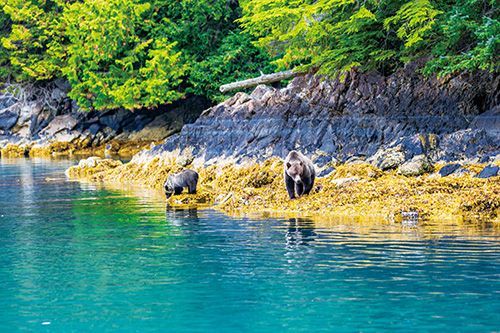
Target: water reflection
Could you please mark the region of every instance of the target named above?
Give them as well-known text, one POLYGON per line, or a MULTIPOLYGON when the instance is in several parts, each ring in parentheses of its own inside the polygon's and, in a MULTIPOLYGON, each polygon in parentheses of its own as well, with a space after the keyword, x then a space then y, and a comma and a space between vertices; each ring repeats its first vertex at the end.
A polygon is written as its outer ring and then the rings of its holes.
POLYGON ((186 224, 197 225, 199 221, 198 212, 198 208, 183 208, 173 207, 167 204, 166 205, 165 210, 165 214, 166 222, 178 227, 186 224))
POLYGON ((473 223, 466 221, 440 221, 406 225, 378 220, 355 220, 321 217, 231 218, 215 211, 166 207, 163 195, 136 187, 114 187, 67 181, 61 175, 68 162, 44 162, 22 161, 18 163, 0 163, 0 254, 0 331, 39 331, 42 322, 51 322, 51 331, 147 331, 164 330, 193 332, 224 331, 333 331, 407 331, 409 327, 419 330, 454 331, 492 331, 499 328, 500 256, 499 227, 490 223, 473 223))
POLYGON ((286 247, 290 249, 295 248, 302 245, 306 245, 311 242, 315 241, 317 234, 315 231, 315 224, 312 219, 302 218, 290 218, 287 222, 287 229, 285 234, 286 242, 286 247))

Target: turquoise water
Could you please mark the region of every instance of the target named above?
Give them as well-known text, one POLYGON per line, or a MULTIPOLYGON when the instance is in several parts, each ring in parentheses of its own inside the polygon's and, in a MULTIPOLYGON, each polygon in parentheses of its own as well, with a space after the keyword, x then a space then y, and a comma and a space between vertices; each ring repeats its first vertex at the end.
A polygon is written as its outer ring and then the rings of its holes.
POLYGON ((209 210, 166 210, 161 199, 135 189, 113 190, 65 180, 63 170, 73 162, 67 161, 0 160, 0 332, 32 331, 41 332, 155 332, 382 332, 386 331, 487 332, 500 330, 500 245, 499 230, 488 224, 476 224, 410 227, 385 223, 363 224, 341 221, 315 224, 306 219, 233 219, 209 210))

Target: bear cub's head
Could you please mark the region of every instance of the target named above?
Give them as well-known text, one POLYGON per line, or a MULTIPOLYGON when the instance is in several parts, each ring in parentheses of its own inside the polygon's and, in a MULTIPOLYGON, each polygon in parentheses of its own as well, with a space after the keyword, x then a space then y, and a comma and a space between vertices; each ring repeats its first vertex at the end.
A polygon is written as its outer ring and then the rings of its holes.
POLYGON ((164 188, 165 194, 167 199, 171 197, 173 195, 174 191, 174 186, 172 181, 169 176, 166 182, 165 181, 164 188))

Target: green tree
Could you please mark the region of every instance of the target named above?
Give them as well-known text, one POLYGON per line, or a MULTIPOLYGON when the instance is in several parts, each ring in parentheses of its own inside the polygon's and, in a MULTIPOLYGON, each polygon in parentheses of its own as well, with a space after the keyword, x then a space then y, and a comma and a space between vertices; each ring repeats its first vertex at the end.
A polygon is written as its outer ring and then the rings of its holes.
POLYGON ((235 0, 131 0, 81 0, 3 0, 0 15, 1 34, 0 59, 2 77, 12 76, 19 81, 48 80, 63 76, 67 78, 72 87, 70 94, 82 108, 101 110, 121 107, 131 109, 155 106, 175 101, 190 93, 204 95, 213 99, 222 98, 218 93, 218 85, 231 81, 257 75, 261 71, 271 71, 268 55, 253 45, 248 34, 241 32, 236 20, 242 12, 235 0))
POLYGON ((365 1, 349 0, 247 0, 242 2, 243 16, 240 20, 245 30, 257 38, 257 43, 279 58, 275 63, 282 68, 318 69, 319 73, 334 75, 356 68, 365 71, 375 69, 384 71, 393 70, 405 63, 419 57, 429 57, 426 73, 436 72, 443 74, 459 70, 490 69, 498 69, 498 32, 497 9, 493 0, 483 1, 471 0, 449 1, 413 0, 409 1, 391 0, 369 0, 365 1))
POLYGON ((64 37, 64 26, 60 20, 60 13, 65 3, 63 0, 50 1, 44 0, 3 0, 3 13, 6 17, 2 22, 4 26, 9 21, 8 27, 9 31, 1 40, 3 50, 2 59, 7 59, 11 67, 13 76, 21 80, 38 79, 50 79, 60 75, 65 56, 64 37))
POLYGON ((150 4, 137 1, 119 0, 88 0, 82 3, 74 3, 65 10, 63 20, 67 26, 66 35, 69 41, 67 66, 63 69, 72 87, 70 96, 77 100, 78 104, 85 108, 108 109, 123 107, 129 109, 155 106, 161 103, 168 103, 181 98, 183 94, 179 87, 186 69, 180 58, 181 54, 174 49, 176 44, 165 37, 154 39, 147 34, 154 28, 154 23, 149 18, 151 10, 150 4))

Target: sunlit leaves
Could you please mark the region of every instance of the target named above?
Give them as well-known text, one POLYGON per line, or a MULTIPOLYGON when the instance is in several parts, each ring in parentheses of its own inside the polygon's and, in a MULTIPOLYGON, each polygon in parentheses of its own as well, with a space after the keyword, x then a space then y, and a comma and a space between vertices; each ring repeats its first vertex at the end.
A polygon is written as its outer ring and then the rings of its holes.
POLYGON ((482 1, 476 0, 437 1, 429 0, 370 0, 366 1, 348 0, 276 0, 246 0, 242 4, 244 14, 240 21, 244 28, 256 38, 256 43, 265 48, 272 54, 279 57, 276 62, 281 68, 318 69, 320 73, 332 75, 340 74, 356 67, 362 70, 393 70, 405 63, 419 57, 426 57, 429 61, 426 72, 450 73, 455 71, 481 69, 498 70, 498 57, 493 56, 498 53, 498 9, 493 0, 482 1))

